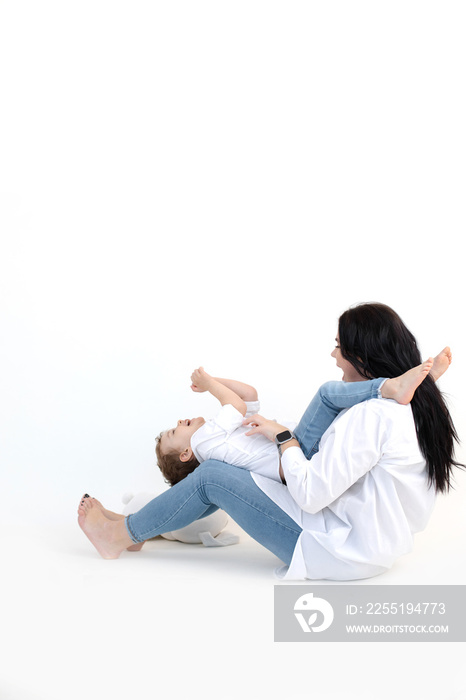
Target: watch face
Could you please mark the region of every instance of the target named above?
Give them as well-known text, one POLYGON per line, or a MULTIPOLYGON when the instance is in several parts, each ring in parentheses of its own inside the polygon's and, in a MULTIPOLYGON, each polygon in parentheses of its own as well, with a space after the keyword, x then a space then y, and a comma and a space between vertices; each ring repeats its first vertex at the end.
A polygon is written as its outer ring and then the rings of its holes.
POLYGON ((293 437, 290 431, 288 430, 287 430, 277 434, 276 439, 277 443, 282 443, 291 440, 293 437))

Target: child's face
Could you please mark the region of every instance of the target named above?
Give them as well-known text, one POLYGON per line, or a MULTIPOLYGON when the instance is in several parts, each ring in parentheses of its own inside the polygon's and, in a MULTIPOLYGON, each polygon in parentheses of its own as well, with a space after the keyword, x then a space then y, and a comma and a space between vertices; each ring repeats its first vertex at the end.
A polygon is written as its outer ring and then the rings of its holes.
POLYGON ((174 453, 182 454, 186 449, 190 448, 190 441, 192 436, 205 422, 204 418, 198 417, 196 418, 179 420, 176 426, 162 434, 160 441, 161 450, 163 454, 174 453))

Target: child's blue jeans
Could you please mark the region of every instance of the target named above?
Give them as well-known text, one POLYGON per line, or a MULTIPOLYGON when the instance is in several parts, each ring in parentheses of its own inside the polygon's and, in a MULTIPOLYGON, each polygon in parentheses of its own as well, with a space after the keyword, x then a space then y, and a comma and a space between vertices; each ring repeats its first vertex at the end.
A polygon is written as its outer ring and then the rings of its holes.
MULTIPOLYGON (((138 512, 127 517, 125 521, 128 533, 135 543, 184 527, 196 520, 205 517, 220 508, 229 514, 237 524, 251 536, 287 564, 291 562, 295 546, 301 532, 300 526, 274 503, 256 484, 249 471, 214 460, 209 460, 203 463, 184 479, 154 499, 138 512)), ((332 382, 325 384, 311 402, 297 428, 296 434, 306 456, 314 453, 322 434, 340 410, 377 395, 382 379, 356 383, 332 382)))

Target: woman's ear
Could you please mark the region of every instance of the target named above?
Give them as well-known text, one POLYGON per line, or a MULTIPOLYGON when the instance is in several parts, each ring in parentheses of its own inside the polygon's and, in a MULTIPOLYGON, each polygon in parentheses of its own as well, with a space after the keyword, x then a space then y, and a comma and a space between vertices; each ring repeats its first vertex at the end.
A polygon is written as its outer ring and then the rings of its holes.
POLYGON ((189 447, 184 450, 180 455, 180 461, 185 462, 189 461, 193 456, 193 452, 191 448, 189 447))

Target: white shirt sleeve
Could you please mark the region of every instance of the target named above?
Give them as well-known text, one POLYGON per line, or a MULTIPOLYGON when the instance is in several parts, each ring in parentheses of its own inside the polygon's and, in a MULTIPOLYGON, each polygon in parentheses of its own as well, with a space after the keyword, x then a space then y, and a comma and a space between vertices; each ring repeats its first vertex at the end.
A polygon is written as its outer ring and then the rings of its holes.
POLYGON ((245 416, 247 417, 255 414, 260 412, 260 403, 258 399, 257 401, 245 402, 246 404, 246 412, 245 416))
MULTIPOLYGON (((191 447, 197 459, 201 462, 211 458, 220 458, 216 451, 234 431, 242 425, 244 417, 239 411, 230 404, 227 404, 221 407, 215 418, 208 420, 202 427, 197 430, 191 438, 191 447)), ((258 412, 259 408, 259 402, 246 402, 247 410, 246 415, 252 415, 258 412)))
POLYGON ((368 401, 340 414, 322 439, 319 451, 308 461, 299 447, 290 447, 283 452, 282 463, 287 487, 294 500, 304 511, 315 514, 334 501, 377 464, 382 454, 385 430, 378 413, 372 409, 368 401))

